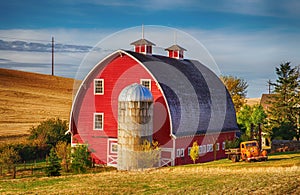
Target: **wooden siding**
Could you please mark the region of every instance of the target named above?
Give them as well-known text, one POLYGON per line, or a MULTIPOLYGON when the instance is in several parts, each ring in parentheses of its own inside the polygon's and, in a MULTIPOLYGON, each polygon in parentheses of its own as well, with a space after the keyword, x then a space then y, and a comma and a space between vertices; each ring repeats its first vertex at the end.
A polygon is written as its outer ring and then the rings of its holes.
MULTIPOLYGON (((121 91, 127 86, 133 83, 140 83, 141 79, 151 79, 151 92, 154 98, 154 116, 153 123, 159 125, 155 125, 155 138, 160 144, 167 142, 170 138, 170 121, 167 113, 166 104, 158 87, 158 85, 149 73, 142 66, 129 56, 124 55, 116 58, 109 63, 104 69, 97 73, 95 79, 104 79, 104 95, 94 95, 94 82, 92 81, 86 85, 87 89, 85 94, 84 94, 81 106, 79 110, 77 125, 74 125, 72 120, 72 126, 76 126, 77 131, 80 136, 80 142, 84 143, 88 143, 89 147, 92 152, 96 162, 100 162, 106 164, 107 146, 107 138, 117 138, 118 122, 118 97, 121 91), (94 113, 104 113, 104 119, 103 130, 93 130, 93 121, 94 113), (164 120, 162 122, 162 116, 164 116, 164 120)), ((73 137, 79 137, 77 134, 73 137)))
MULTIPOLYGON (((197 141, 198 145, 203 145, 207 146, 209 144, 219 143, 219 151, 216 151, 216 159, 221 159, 226 157, 225 152, 226 151, 222 149, 222 143, 226 141, 227 140, 231 140, 235 137, 235 132, 224 132, 219 135, 218 134, 202 135, 197 135, 194 137, 185 137, 177 138, 176 141, 175 157, 176 155, 175 163, 175 165, 177 165, 192 164, 193 162, 188 154, 188 148, 192 146, 194 141, 197 141), (184 157, 178 157, 176 156, 177 149, 184 149, 184 157)), ((196 162, 196 163, 212 161, 214 160, 214 153, 213 151, 211 152, 207 152, 203 154, 200 154, 199 158, 196 162)))

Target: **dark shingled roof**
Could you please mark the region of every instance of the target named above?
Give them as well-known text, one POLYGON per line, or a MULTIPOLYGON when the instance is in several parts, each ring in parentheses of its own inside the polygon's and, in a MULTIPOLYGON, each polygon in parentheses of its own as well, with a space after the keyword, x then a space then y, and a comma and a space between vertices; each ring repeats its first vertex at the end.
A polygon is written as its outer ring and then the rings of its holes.
POLYGON ((131 45, 144 45, 151 46, 155 46, 155 44, 150 41, 149 41, 145 39, 140 39, 136 41, 131 43, 131 45))
POLYGON ((171 117, 172 129, 174 135, 179 136, 186 136, 204 133, 214 132, 220 132, 238 130, 235 112, 231 98, 226 88, 217 76, 209 69, 198 61, 192 60, 180 60, 158 55, 146 55, 130 51, 124 51, 143 63, 143 65, 148 69, 158 82, 164 94, 169 107, 171 117))
POLYGON ((170 51, 186 51, 186 49, 176 44, 177 45, 172 45, 172 46, 165 49, 165 50, 170 51))

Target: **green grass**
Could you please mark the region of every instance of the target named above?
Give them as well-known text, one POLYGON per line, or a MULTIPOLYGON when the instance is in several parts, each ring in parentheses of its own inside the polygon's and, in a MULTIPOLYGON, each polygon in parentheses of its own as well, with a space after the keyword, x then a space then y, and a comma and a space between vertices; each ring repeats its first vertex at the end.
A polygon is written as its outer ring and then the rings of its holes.
POLYGON ((250 194, 252 193, 265 194, 275 193, 280 194, 300 194, 300 153, 290 153, 288 154, 276 154, 269 157, 270 160, 266 162, 255 162, 249 163, 243 162, 233 163, 227 159, 206 163, 174 167, 168 167, 152 170, 132 172, 122 171, 116 171, 116 170, 98 173, 93 173, 78 175, 68 175, 52 178, 42 177, 44 178, 34 178, 10 179, 0 180, 0 193, 3 194, 225 194, 250 194))

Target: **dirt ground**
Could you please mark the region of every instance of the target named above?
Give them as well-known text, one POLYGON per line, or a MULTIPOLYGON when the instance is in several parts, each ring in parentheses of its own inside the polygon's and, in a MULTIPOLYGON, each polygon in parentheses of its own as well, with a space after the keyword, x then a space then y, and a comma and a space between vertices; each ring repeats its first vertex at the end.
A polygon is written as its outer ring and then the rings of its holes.
POLYGON ((73 79, 65 78, 54 76, 12 70, 0 69, 0 137, 15 136, 28 134, 30 128, 49 118, 58 117, 65 120, 68 120, 72 102, 73 85, 74 81, 73 79))

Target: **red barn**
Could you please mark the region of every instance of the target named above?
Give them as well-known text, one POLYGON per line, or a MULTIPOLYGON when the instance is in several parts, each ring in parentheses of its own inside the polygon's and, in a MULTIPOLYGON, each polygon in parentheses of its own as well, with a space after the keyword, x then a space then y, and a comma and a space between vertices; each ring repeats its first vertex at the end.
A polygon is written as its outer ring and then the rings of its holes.
POLYGON ((168 56, 154 55, 152 51, 153 43, 144 38, 132 43, 135 47, 135 51, 117 50, 95 65, 82 82, 73 103, 70 119, 70 131, 72 135, 72 146, 79 144, 87 144, 95 163, 116 166, 118 162, 118 98, 122 90, 133 83, 138 83, 148 88, 153 97, 153 134, 152 139, 158 142, 161 149, 160 166, 173 165, 180 165, 193 163, 188 154, 194 141, 198 142, 200 158, 196 162, 204 162, 225 157, 225 141, 233 139, 238 131, 234 107, 230 95, 221 81, 212 71, 198 61, 185 59, 183 53, 185 49, 177 45, 167 48, 168 56))

